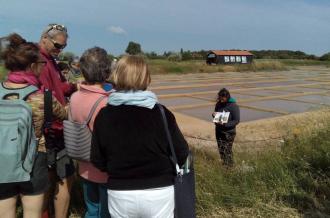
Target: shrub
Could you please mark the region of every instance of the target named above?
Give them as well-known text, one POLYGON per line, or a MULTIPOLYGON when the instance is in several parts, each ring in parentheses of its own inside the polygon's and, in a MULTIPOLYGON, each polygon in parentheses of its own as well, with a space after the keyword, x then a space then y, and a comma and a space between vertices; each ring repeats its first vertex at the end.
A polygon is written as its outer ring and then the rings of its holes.
POLYGON ((321 56, 320 59, 322 61, 330 61, 330 52, 328 53, 327 53, 321 56))
POLYGON ((173 53, 171 54, 166 58, 170 61, 175 62, 177 62, 182 61, 182 57, 181 54, 175 53, 173 53))

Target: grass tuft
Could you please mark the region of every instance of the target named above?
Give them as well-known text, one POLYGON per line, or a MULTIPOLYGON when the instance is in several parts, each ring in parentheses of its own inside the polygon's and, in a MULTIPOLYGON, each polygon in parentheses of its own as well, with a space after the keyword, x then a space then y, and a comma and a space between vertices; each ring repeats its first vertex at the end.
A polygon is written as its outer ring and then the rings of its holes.
POLYGON ((254 212, 249 217, 253 217, 258 214, 262 217, 282 217, 288 217, 288 208, 292 216, 300 216, 301 214, 310 217, 323 217, 330 213, 330 126, 308 138, 298 138, 288 139, 283 146, 281 152, 275 153, 274 152, 255 154, 236 154, 236 166, 232 169, 227 169, 221 166, 218 155, 209 151, 198 149, 194 150, 195 155, 197 201, 197 212, 200 217, 206 217, 221 216, 226 217, 228 213, 234 216, 239 216, 240 212, 248 209, 254 212), (217 214, 213 215, 216 208, 220 209, 217 214), (266 205, 268 209, 262 208, 266 205))

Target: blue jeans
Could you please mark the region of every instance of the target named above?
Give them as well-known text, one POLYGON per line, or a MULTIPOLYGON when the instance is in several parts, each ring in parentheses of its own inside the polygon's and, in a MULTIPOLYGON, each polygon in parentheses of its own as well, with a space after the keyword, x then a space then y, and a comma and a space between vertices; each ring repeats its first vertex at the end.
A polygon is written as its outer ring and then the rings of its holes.
POLYGON ((107 188, 102 184, 89 181, 85 179, 82 179, 82 183, 83 189, 84 199, 87 209, 85 216, 85 218, 110 218, 110 215, 108 209, 108 205, 107 188))

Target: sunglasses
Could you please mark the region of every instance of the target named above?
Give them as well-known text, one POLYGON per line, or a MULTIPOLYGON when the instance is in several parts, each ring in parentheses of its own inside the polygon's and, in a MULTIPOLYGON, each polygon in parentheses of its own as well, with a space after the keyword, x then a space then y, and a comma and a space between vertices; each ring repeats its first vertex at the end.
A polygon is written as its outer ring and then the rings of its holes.
POLYGON ((48 33, 52 30, 56 30, 64 32, 67 32, 67 28, 63 25, 57 24, 49 24, 49 29, 45 32, 48 33))
POLYGON ((52 39, 53 38, 48 37, 48 38, 53 44, 55 48, 61 50, 65 48, 66 46, 66 44, 61 44, 52 39))

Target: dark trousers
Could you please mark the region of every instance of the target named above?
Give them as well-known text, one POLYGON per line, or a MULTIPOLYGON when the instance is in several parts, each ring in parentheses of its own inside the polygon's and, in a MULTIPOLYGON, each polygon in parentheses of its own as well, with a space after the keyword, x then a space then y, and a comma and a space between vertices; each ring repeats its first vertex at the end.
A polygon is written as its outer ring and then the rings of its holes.
POLYGON ((84 217, 87 218, 110 218, 110 215, 108 209, 108 203, 107 188, 102 184, 97 183, 81 178, 83 188, 84 198, 87 209, 87 210, 84 217))
POLYGON ((236 134, 235 132, 231 133, 232 132, 228 132, 216 131, 216 136, 219 152, 224 165, 228 166, 232 166, 234 162, 233 160, 233 156, 232 147, 236 134))

